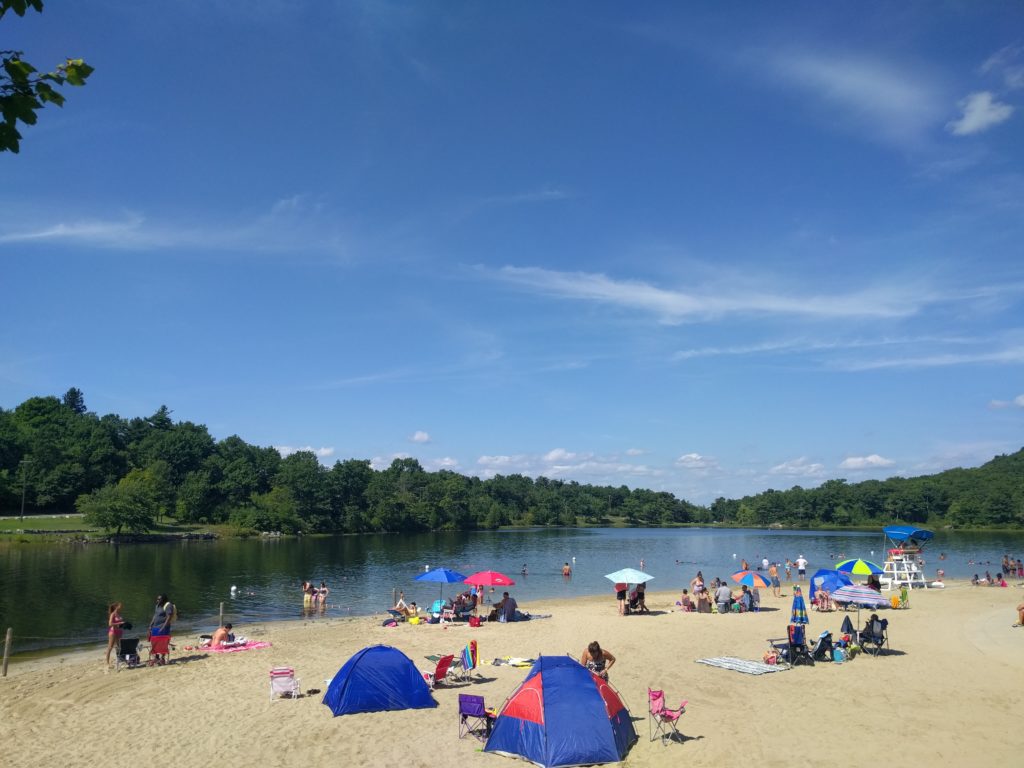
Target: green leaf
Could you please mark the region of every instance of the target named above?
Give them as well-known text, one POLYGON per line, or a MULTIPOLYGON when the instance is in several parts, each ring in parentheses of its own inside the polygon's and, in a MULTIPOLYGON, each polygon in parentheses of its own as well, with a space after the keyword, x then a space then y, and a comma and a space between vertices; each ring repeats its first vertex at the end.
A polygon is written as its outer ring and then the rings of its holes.
POLYGON ((36 93, 42 103, 52 103, 58 106, 63 106, 66 98, 52 87, 46 83, 38 82, 35 86, 36 93))
POLYGON ((19 141, 22 135, 17 131, 12 122, 2 122, 0 125, 0 151, 9 151, 15 153, 19 153, 19 141))
POLYGON ((74 86, 81 86, 85 84, 85 80, 95 70, 81 59, 73 60, 69 59, 64 67, 64 73, 68 83, 74 86))
POLYGON ((19 59, 11 59, 4 61, 3 67, 12 81, 19 84, 27 81, 30 75, 36 71, 34 67, 28 63, 19 59))

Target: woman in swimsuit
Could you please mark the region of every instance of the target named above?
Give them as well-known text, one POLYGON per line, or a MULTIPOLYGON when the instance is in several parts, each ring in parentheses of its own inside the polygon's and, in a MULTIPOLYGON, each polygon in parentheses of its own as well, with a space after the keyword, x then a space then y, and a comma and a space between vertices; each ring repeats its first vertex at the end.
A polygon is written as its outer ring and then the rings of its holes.
POLYGON ((108 645, 106 655, 106 661, 108 668, 110 665, 110 658, 111 652, 119 642, 123 634, 122 626, 125 622, 120 614, 122 607, 122 602, 115 602, 108 605, 108 645))
POLYGON ((583 653, 580 660, 580 664, 584 666, 595 674, 605 680, 608 680, 608 672, 616 660, 614 656, 606 650, 602 649, 597 641, 593 641, 588 646, 583 653))

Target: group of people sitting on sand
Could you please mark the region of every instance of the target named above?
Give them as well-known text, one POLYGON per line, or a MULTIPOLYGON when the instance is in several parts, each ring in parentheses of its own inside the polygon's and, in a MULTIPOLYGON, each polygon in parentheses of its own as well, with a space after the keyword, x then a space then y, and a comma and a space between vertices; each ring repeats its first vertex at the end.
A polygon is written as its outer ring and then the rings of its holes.
MULTIPOLYGON (((440 619, 443 611, 451 611, 458 617, 464 617, 470 614, 478 617, 483 595, 483 586, 458 594, 452 601, 437 600, 425 617, 428 622, 434 619, 440 619)), ((516 600, 504 591, 502 599, 494 604, 486 618, 490 621, 506 622, 518 620, 518 605, 516 600)), ((398 600, 391 610, 407 618, 420 617, 420 612, 416 602, 405 603, 404 592, 400 592, 398 600)))
POLYGON ((689 590, 684 589, 681 598, 676 604, 682 612, 713 613, 712 598, 719 613, 740 613, 760 610, 760 592, 756 587, 752 589, 744 584, 735 594, 723 580, 716 578, 712 581, 711 590, 704 584, 702 572, 698 572, 697 576, 691 581, 692 597, 689 590))

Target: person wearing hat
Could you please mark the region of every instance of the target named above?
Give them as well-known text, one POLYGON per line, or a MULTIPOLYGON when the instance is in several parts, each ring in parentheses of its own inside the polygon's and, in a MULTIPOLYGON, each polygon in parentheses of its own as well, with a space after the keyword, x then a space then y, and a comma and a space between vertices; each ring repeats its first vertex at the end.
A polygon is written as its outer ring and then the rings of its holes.
POLYGON ((801 553, 798 557, 795 563, 798 570, 798 577, 802 579, 806 576, 806 571, 807 561, 801 553))

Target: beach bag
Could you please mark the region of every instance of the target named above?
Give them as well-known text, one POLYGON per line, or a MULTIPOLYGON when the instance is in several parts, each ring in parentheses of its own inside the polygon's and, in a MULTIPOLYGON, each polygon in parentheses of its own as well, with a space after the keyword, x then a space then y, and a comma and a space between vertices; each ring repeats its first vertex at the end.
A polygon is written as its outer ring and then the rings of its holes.
POLYGON ((763 658, 763 663, 770 665, 777 665, 778 661, 778 654, 774 651, 765 651, 763 658))
POLYGON ((384 620, 382 626, 387 627, 397 627, 398 624, 396 620, 392 618, 384 620))
POLYGON ((841 648, 833 648, 833 663, 842 663, 846 660, 846 656, 845 651, 841 648))
POLYGON ((481 624, 481 619, 477 616, 471 616, 468 621, 470 627, 479 627, 481 624))

